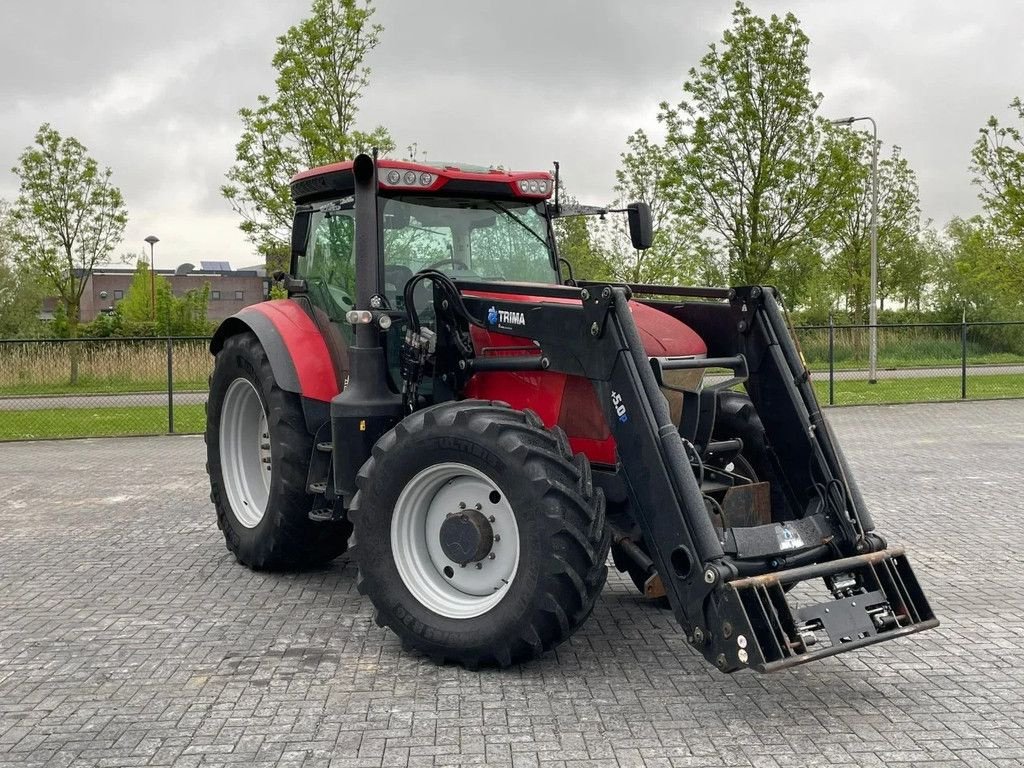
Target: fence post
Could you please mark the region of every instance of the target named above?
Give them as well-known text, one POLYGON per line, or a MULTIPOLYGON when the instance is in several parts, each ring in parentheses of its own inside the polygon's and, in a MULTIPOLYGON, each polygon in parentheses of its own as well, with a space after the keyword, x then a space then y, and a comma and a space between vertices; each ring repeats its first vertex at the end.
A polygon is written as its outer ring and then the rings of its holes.
POLYGON ((828 401, 830 406, 834 405, 834 347, 835 343, 834 316, 830 312, 829 319, 829 396, 828 401))
POLYGON ((967 359, 968 349, 967 345, 968 339, 968 326, 966 322, 966 311, 965 308, 962 316, 961 331, 961 400, 967 399, 967 359))
POLYGON ((172 339, 169 335, 166 340, 167 364, 167 381, 168 403, 168 432, 173 435, 174 431, 173 398, 173 346, 172 339))

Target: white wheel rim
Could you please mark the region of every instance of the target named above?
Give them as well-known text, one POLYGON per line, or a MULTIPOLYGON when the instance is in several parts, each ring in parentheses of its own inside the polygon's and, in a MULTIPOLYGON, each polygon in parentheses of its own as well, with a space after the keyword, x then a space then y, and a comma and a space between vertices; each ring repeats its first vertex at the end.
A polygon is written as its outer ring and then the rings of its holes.
POLYGON ((268 502, 272 470, 268 423, 266 410, 260 397, 254 386, 248 379, 240 377, 231 382, 225 393, 221 409, 219 432, 219 446, 225 491, 232 511, 239 523, 247 528, 255 528, 263 518, 268 502))
POLYGON ((448 618, 467 619, 482 615, 500 603, 507 593, 517 573, 520 551, 519 531, 515 516, 504 492, 481 471, 460 463, 449 462, 435 465, 421 471, 406 484, 395 505, 391 526, 391 543, 397 569, 405 586, 420 604, 435 613, 448 618), (482 560, 462 566, 448 558, 442 549, 440 535, 441 526, 449 515, 462 509, 463 503, 467 509, 480 511, 488 520, 495 538, 490 551, 482 560))

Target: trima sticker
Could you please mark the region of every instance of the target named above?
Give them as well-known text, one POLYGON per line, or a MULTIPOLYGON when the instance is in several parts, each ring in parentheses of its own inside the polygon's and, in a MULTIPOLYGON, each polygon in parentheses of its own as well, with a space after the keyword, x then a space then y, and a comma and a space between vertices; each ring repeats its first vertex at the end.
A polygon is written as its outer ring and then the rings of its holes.
POLYGON ((487 320, 490 325, 525 326, 525 317, 523 312, 498 309, 492 305, 487 312, 487 320))

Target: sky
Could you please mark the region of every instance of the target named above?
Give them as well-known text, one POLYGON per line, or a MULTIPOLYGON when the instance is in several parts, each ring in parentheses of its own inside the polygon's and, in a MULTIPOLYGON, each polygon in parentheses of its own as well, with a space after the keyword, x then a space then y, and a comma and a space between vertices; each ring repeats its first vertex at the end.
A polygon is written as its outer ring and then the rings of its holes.
MULTIPOLYGON (((4 2, 0 14, 0 198, 14 200, 18 182, 10 170, 44 121, 82 141, 123 191, 130 215, 124 243, 114 253, 142 252, 146 235, 157 235, 156 266, 166 269, 187 261, 227 260, 236 268, 259 262, 237 226, 239 219, 218 193, 241 130, 238 109, 273 91, 275 38, 307 13, 309 0, 174 0, 38 0, 32 3, 4 2)), ((545 170, 557 159, 569 190, 584 203, 610 202, 615 172, 628 135, 640 127, 659 139, 658 103, 680 101, 685 75, 730 23, 731 2, 704 0, 377 0, 374 20, 385 27, 379 47, 370 54, 371 82, 361 101, 358 127, 387 126, 402 154, 414 143, 421 158, 545 170)), ((899 145, 919 177, 923 215, 939 224, 980 211, 969 168, 971 147, 989 114, 1009 119, 1008 103, 1024 90, 1024 4, 1011 0, 971 3, 930 0, 796 1, 751 0, 750 7, 760 15, 795 13, 809 38, 812 87, 824 95, 823 116, 872 115, 885 145, 899 145)))

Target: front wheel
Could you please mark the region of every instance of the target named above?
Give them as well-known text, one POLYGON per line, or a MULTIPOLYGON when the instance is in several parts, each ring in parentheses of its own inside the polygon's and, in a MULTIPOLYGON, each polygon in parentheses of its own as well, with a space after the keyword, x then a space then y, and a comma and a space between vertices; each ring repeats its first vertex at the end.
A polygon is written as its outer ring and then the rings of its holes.
POLYGON ((352 529, 348 520, 314 522, 308 517, 316 499, 305 491, 313 440, 306 427, 299 395, 284 391, 277 385, 265 351, 254 334, 244 333, 228 338, 215 360, 207 409, 206 441, 211 494, 227 549, 243 564, 255 569, 280 569, 320 565, 343 553, 352 529))
POLYGON ((359 491, 352 505, 360 589, 375 605, 378 623, 395 631, 406 645, 442 661, 454 661, 470 667, 490 665, 506 666, 536 657, 570 636, 588 617, 605 582, 610 533, 605 521, 603 492, 594 488, 587 458, 572 455, 563 432, 547 430, 536 415, 485 401, 449 402, 412 414, 379 440, 359 476, 359 491))

